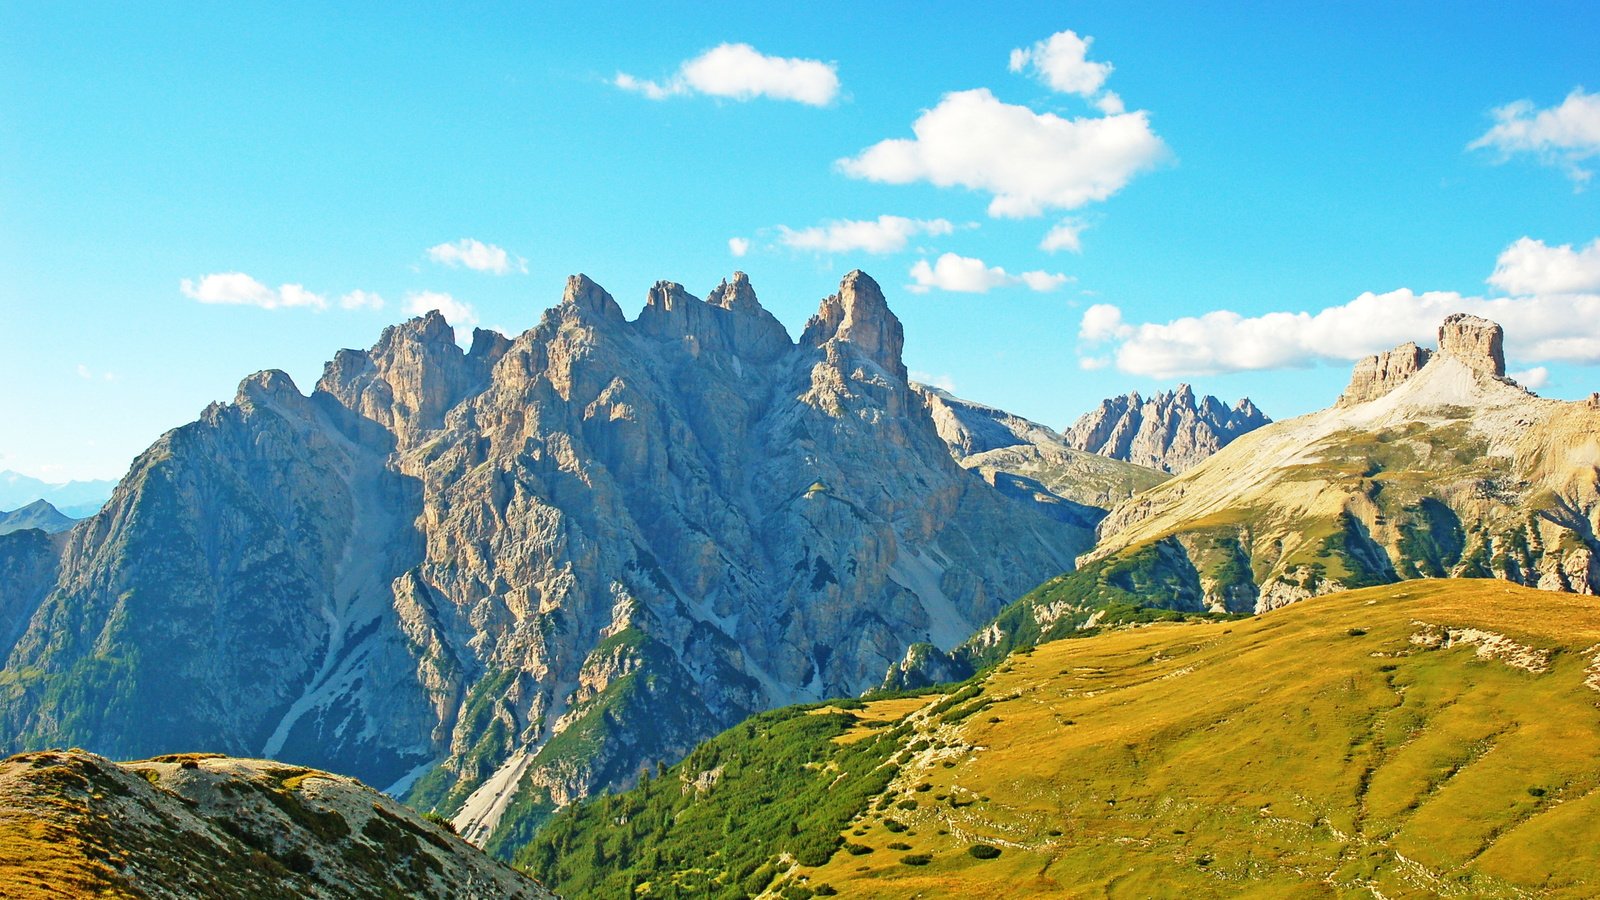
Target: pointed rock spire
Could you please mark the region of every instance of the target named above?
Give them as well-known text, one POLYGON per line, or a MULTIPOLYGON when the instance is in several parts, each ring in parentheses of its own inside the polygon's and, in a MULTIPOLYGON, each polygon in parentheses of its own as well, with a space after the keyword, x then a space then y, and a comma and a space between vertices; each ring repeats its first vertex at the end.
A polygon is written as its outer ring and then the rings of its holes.
POLYGON ((903 380, 907 378, 907 371, 902 360, 904 338, 902 325, 890 309, 878 283, 861 270, 855 270, 844 276, 839 293, 823 300, 817 313, 808 321, 801 343, 819 347, 832 340, 848 343, 886 370, 903 380))
POLYGON ((725 280, 710 292, 707 298, 707 302, 731 311, 750 312, 762 311, 761 306, 746 274, 741 271, 734 271, 731 281, 725 280))
POLYGON ((625 316, 612 296, 584 274, 580 273, 569 277, 566 286, 561 307, 574 309, 581 313, 597 317, 603 320, 625 321, 625 316))

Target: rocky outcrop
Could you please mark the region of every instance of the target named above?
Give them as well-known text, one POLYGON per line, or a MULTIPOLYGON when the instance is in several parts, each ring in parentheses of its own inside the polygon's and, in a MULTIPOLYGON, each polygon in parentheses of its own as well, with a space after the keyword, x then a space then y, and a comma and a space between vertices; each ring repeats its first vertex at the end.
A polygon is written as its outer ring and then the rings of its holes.
POLYGON ((1396 348, 1360 360, 1355 366, 1350 383, 1338 401, 1338 405, 1347 406, 1366 402, 1387 394, 1422 369, 1433 355, 1431 351, 1409 342, 1396 348))
POLYGON ((866 690, 917 641, 951 648, 1004 604, 1087 549, 1091 531, 1014 500, 953 460, 925 405, 904 378, 902 328, 873 279, 853 271, 793 344, 739 273, 701 301, 673 282, 657 283, 635 321, 594 281, 574 275, 561 301, 515 341, 480 331, 464 354, 436 314, 389 328, 370 351, 341 351, 308 398, 281 372, 247 378, 235 400, 170 433, 139 458, 105 510, 69 533, 57 580, 6 662, 35 681, 0 683, 0 730, 15 748, 72 743, 126 758, 197 746, 350 772, 454 817, 464 832, 496 848, 516 843, 553 807, 634 776, 760 708, 866 690))
POLYGON ((529 900, 554 896, 532 879, 488 857, 445 828, 350 778, 264 760, 237 759, 208 754, 184 754, 121 764, 81 750, 25 753, 0 761, 0 842, 7 850, 0 868, 0 896, 25 900, 70 896, 170 900, 205 897, 221 900, 331 900, 361 897, 501 898, 529 900))
POLYGON ((1146 399, 1136 392, 1104 400, 1098 409, 1086 414, 1062 434, 1069 447, 1177 474, 1195 465, 1239 437, 1272 421, 1246 397, 1230 408, 1211 395, 1198 401, 1190 385, 1182 384, 1176 389, 1146 399))
POLYGON ((1496 377, 1505 377, 1506 371, 1503 350, 1503 330, 1498 324, 1469 314, 1457 313, 1447 317, 1441 325, 1438 336, 1440 352, 1461 362, 1472 370, 1496 377))

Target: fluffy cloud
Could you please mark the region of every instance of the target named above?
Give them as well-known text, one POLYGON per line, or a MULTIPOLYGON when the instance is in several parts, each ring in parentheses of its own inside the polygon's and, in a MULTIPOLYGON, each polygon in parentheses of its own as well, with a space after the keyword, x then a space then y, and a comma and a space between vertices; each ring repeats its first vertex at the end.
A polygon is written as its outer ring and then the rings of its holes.
POLYGON ((1492 285, 1512 294, 1600 292, 1600 237, 1586 247, 1575 251, 1570 243, 1551 248, 1542 241, 1523 237, 1502 252, 1488 281, 1492 285))
POLYGON ((464 238, 452 243, 444 243, 428 248, 426 252, 429 258, 435 262, 454 268, 463 267, 476 271, 505 275, 515 271, 527 273, 526 260, 520 257, 514 258, 503 248, 471 238, 464 238))
POLYGON ((985 293, 994 288, 1022 284, 1035 291, 1044 292, 1056 289, 1070 280, 1069 276, 1041 271, 1031 271, 1013 275, 998 267, 989 267, 980 259, 965 257, 952 253, 944 253, 932 265, 926 260, 920 260, 911 267, 910 275, 914 283, 906 288, 913 293, 925 293, 933 289, 949 292, 966 293, 985 293))
POLYGON ((791 248, 824 252, 838 252, 861 251, 873 254, 895 253, 905 249, 910 238, 918 234, 945 235, 952 234, 956 227, 946 219, 923 220, 884 215, 875 220, 837 220, 799 230, 778 226, 780 243, 791 248))
POLYGON ((793 101, 814 106, 826 106, 837 97, 840 86, 835 64, 815 60, 764 55, 749 45, 724 43, 682 64, 674 75, 661 83, 619 72, 612 81, 616 87, 641 94, 653 101, 696 93, 742 101, 760 97, 793 101))
POLYGON ((206 274, 198 280, 184 279, 179 284, 183 294, 202 303, 228 305, 249 305, 269 309, 296 307, 327 308, 326 298, 307 290, 301 284, 284 284, 275 289, 270 288, 248 275, 240 272, 206 274))
POLYGON ((1077 219, 1065 219, 1048 232, 1039 245, 1040 249, 1049 252, 1065 250, 1075 253, 1081 253, 1080 233, 1088 227, 1088 222, 1077 219))
MULTIPOLYGON (((1505 263, 1528 253, 1528 245, 1544 246, 1525 239, 1508 248, 1490 281, 1524 288, 1557 285, 1569 290, 1488 298, 1449 292, 1418 292, 1402 289, 1380 294, 1367 292, 1344 304, 1311 312, 1274 312, 1248 317, 1225 309, 1159 323, 1125 323, 1121 309, 1100 303, 1085 311, 1078 336, 1088 346, 1107 351, 1121 371, 1159 378, 1310 366, 1322 362, 1346 363, 1409 341, 1432 344, 1441 321, 1452 312, 1468 312, 1500 323, 1505 329, 1507 355, 1522 361, 1600 364, 1600 292, 1570 291, 1576 282, 1564 276, 1556 279, 1537 269, 1526 275, 1505 263)), ((1549 376, 1538 368, 1524 372, 1530 383, 1549 376)))
POLYGON ((987 88, 950 93, 913 123, 914 138, 884 140, 837 164, 846 175, 880 182, 901 184, 925 181, 941 187, 960 186, 993 194, 988 210, 991 217, 1035 217, 1050 209, 1072 209, 1107 198, 1122 188, 1135 174, 1152 167, 1166 155, 1166 147, 1154 132, 1144 111, 1096 117, 1066 118, 999 101, 987 88))
POLYGON ((1110 304, 1094 304, 1085 310, 1080 322, 1079 339, 1093 343, 1102 342, 1112 338, 1125 338, 1131 333, 1132 328, 1124 323, 1120 308, 1110 304))
POLYGON ((1013 49, 1010 54, 1009 69, 1019 73, 1029 70, 1034 77, 1056 91, 1088 97, 1100 90, 1113 68, 1109 63, 1089 62, 1086 58, 1092 38, 1082 37, 1068 29, 1026 48, 1013 49))
POLYGON ((458 300, 448 293, 428 291, 411 293, 407 295, 405 307, 409 315, 422 315, 432 310, 438 310, 451 325, 461 328, 468 328, 479 324, 478 314, 471 305, 458 300))
POLYGON ((1531 390, 1539 390, 1549 383, 1550 373, 1546 367, 1540 366, 1526 370, 1508 373, 1509 377, 1531 390))
POLYGON ((735 257, 744 257, 748 252, 750 248, 750 242, 747 238, 739 237, 733 237, 728 240, 728 246, 730 254, 735 257))
POLYGON ((1533 154, 1546 164, 1562 166, 1576 182, 1587 182, 1592 174, 1577 164, 1600 153, 1600 94, 1587 94, 1581 87, 1573 90, 1559 106, 1538 110, 1531 100, 1520 100, 1494 110, 1495 125, 1469 145, 1468 149, 1496 149, 1505 158, 1521 153, 1533 154))
POLYGON ((934 387, 952 393, 956 392, 956 385, 951 376, 947 374, 937 374, 916 370, 911 370, 908 375, 909 380, 934 387))
POLYGON ((363 309, 380 310, 386 305, 384 299, 378 294, 362 290, 355 290, 347 293, 339 298, 339 305, 346 309, 363 309))

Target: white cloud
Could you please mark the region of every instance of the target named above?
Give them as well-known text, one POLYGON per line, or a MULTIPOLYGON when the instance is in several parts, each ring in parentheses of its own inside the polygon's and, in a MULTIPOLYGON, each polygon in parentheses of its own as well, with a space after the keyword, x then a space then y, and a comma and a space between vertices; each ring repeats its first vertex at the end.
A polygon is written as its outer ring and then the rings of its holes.
POLYGON ((946 219, 921 220, 897 216, 883 215, 874 220, 832 220, 820 225, 798 230, 778 225, 780 243, 791 248, 824 252, 840 252, 861 251, 873 254, 886 254, 904 250, 910 238, 918 234, 945 235, 952 234, 956 227, 946 219))
POLYGON ((909 380, 932 386, 951 393, 956 392, 956 385, 951 376, 947 374, 936 374, 912 369, 908 374, 909 380))
POLYGON ((1088 223, 1080 219, 1070 218, 1060 222, 1047 233, 1039 245, 1040 249, 1049 252, 1065 250, 1075 253, 1081 253, 1080 234, 1088 227, 1088 223))
POLYGON ((292 307, 310 307, 321 310, 327 307, 327 298, 307 290, 301 284, 282 284, 275 291, 243 272, 206 274, 198 280, 184 279, 179 284, 183 294, 202 303, 229 305, 250 305, 268 309, 292 307))
POLYGON ((405 307, 408 315, 422 315, 432 310, 438 310, 450 324, 459 328, 469 328, 479 323, 478 314, 472 306, 455 298, 447 293, 428 291, 411 293, 407 295, 405 307))
POLYGON ((750 248, 750 242, 747 238, 739 237, 733 237, 728 240, 728 246, 730 254, 735 257, 744 257, 748 252, 750 248))
POLYGON ((1079 368, 1085 371, 1097 371, 1105 369, 1110 365, 1111 361, 1108 357, 1080 356, 1078 360, 1079 368))
POLYGON ((362 290, 353 290, 340 297, 339 303, 342 308, 349 309, 367 309, 378 310, 384 308, 385 300, 378 294, 362 290))
POLYGON ((76 371, 79 377, 83 379, 91 379, 94 377, 92 372, 88 366, 84 364, 77 364, 76 371))
POLYGON ((1600 292, 1600 237, 1578 251, 1569 244, 1551 247, 1540 240, 1523 237, 1504 250, 1497 260, 1496 267, 1488 280, 1490 284, 1512 294, 1600 292))
POLYGON ((1111 115, 1117 115, 1125 112, 1125 104, 1121 97, 1115 92, 1107 91, 1095 100, 1095 106, 1104 113, 1111 115))
POLYGON ((1508 373, 1513 380, 1532 390, 1537 390, 1549 383, 1550 374, 1547 368, 1543 366, 1539 366, 1522 371, 1508 373))
POLYGON ((428 248, 426 252, 429 258, 435 262, 454 268, 463 267, 476 271, 505 275, 515 271, 527 273, 526 260, 520 257, 514 258, 503 248, 471 238, 463 238, 454 243, 442 243, 428 248))
POLYGON ((1069 276, 1059 273, 1050 273, 1040 270, 1021 272, 1017 277, 1030 289, 1037 292, 1047 292, 1052 291, 1074 279, 1069 276))
POLYGON ((1600 153, 1600 94, 1588 94, 1580 87, 1574 89, 1559 106, 1538 110, 1531 100, 1519 100, 1494 110, 1496 124, 1469 145, 1468 149, 1492 148, 1500 152, 1503 159, 1519 153, 1533 154, 1546 164, 1561 166, 1575 182, 1587 182, 1593 174, 1577 164, 1600 153))
POLYGON ((840 85, 835 64, 809 59, 768 56, 745 44, 724 43, 682 64, 674 75, 661 83, 619 72, 612 81, 615 86, 657 100, 696 93, 742 101, 760 97, 793 101, 814 106, 827 106, 837 97, 840 85))
MULTIPOLYGON (((1565 290, 1504 297, 1465 296, 1456 292, 1415 292, 1405 288, 1380 294, 1367 292, 1346 303, 1313 312, 1274 312, 1248 317, 1225 309, 1169 321, 1131 324, 1124 321, 1122 311, 1106 303, 1087 308, 1080 326, 1079 339, 1093 345, 1110 344, 1115 363, 1121 371, 1159 378, 1302 367, 1329 362, 1346 363, 1409 341, 1431 345, 1445 316, 1464 311, 1503 325, 1507 355, 1519 361, 1600 364, 1600 291, 1579 292, 1569 289, 1581 283, 1564 271, 1559 277, 1535 268, 1530 275, 1513 266, 1501 266, 1490 280, 1500 286, 1557 287, 1565 290)), ((1501 255, 1501 262, 1534 252, 1520 240, 1501 255)), ((1549 376, 1537 367, 1523 372, 1530 386, 1549 376)))
POLYGON ((848 176, 898 184, 926 181, 941 187, 961 186, 993 194, 988 210, 991 217, 1035 217, 1052 208, 1074 209, 1117 193, 1136 173, 1154 166, 1166 154, 1166 147, 1151 129, 1146 111, 1071 119, 999 101, 986 88, 946 94, 935 108, 923 112, 913 124, 914 139, 886 139, 836 164, 848 176))
POLYGON ((914 283, 906 288, 914 293, 925 293, 932 289, 960 293, 985 293, 994 288, 1023 284, 1035 291, 1044 292, 1053 290, 1072 279, 1067 276, 1039 271, 1031 271, 1013 275, 998 267, 989 267, 980 259, 965 257, 952 253, 944 253, 933 264, 921 259, 912 266, 909 273, 914 283))
POLYGON ((1086 309, 1080 321, 1079 339, 1090 342, 1102 342, 1109 339, 1127 337, 1132 331, 1131 327, 1124 323, 1120 308, 1110 304, 1094 304, 1086 309))
POLYGON ((1012 49, 1008 66, 1012 72, 1022 72, 1030 69, 1034 77, 1055 91, 1089 97, 1098 92, 1114 68, 1110 63, 1089 62, 1086 58, 1092 38, 1082 37, 1069 29, 1055 34, 1026 48, 1012 49))

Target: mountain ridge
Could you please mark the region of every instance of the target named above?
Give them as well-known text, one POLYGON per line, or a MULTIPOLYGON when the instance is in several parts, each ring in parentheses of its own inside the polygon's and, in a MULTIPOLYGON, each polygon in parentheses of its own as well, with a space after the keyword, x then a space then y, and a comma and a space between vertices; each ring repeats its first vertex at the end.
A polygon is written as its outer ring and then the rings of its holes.
POLYGON ((1198 400, 1189 384, 1181 384, 1175 389, 1144 398, 1137 391, 1103 400, 1098 408, 1083 415, 1062 434, 1068 446, 1176 474, 1191 468, 1238 437, 1272 421, 1246 397, 1229 407, 1210 394, 1198 400))
POLYGON ((849 273, 793 342, 739 272, 700 300, 672 282, 657 283, 634 321, 590 278, 574 275, 558 304, 515 340, 479 330, 465 353, 436 312, 387 329, 370 351, 340 351, 308 397, 281 371, 246 377, 232 404, 215 404, 141 454, 103 512, 67 533, 52 588, 19 612, 27 627, 8 646, 0 719, 15 748, 75 743, 129 757, 199 746, 346 771, 406 793, 413 804, 454 816, 464 835, 498 849, 520 842, 550 810, 602 787, 631 783, 643 765, 679 756, 708 734, 768 706, 867 689, 916 641, 952 648, 1005 602, 1088 550, 1092 532, 1010 499, 956 464, 905 377, 902 329, 877 284, 860 271, 849 273))

